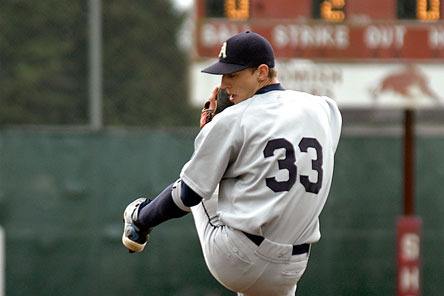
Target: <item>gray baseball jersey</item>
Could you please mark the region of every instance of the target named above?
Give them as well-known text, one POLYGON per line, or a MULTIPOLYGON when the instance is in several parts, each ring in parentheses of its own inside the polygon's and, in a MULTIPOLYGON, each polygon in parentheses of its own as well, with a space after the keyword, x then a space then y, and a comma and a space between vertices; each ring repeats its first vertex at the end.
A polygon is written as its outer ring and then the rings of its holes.
POLYGON ((182 169, 181 178, 188 186, 205 199, 209 199, 219 184, 219 197, 217 209, 221 221, 230 227, 249 233, 262 236, 272 241, 291 244, 313 243, 320 239, 319 222, 318 217, 326 201, 330 188, 333 173, 334 157, 341 130, 341 115, 335 102, 329 98, 316 96, 291 90, 274 90, 261 94, 257 94, 250 98, 223 111, 202 129, 195 141, 195 151, 189 162, 182 169))

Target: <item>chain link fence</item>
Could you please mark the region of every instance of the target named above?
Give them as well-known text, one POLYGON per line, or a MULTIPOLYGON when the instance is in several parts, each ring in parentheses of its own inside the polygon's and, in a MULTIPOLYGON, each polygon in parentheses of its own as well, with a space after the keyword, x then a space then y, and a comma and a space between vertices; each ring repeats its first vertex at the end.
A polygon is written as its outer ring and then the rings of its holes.
POLYGON ((93 4, 101 2, 94 0, 47 0, 43 1, 5 0, 0 3, 0 119, 0 125, 90 125, 92 116, 103 116, 99 120, 106 126, 143 126, 148 127, 195 126, 199 110, 189 105, 187 72, 189 53, 179 46, 178 35, 186 15, 174 10, 170 1, 102 1, 97 16, 93 15, 93 4), (101 99, 100 112, 91 113, 91 100, 101 99))

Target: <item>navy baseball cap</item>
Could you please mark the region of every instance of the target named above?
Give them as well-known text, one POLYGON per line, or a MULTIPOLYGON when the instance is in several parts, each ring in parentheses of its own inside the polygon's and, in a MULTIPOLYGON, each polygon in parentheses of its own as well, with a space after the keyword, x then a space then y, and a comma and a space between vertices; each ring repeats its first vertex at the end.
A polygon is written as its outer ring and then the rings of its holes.
POLYGON ((204 69, 201 72, 220 75, 233 73, 251 67, 257 67, 262 64, 266 64, 271 68, 275 67, 274 55, 272 47, 268 40, 256 33, 249 31, 245 31, 231 37, 223 43, 219 55, 219 61, 204 69))

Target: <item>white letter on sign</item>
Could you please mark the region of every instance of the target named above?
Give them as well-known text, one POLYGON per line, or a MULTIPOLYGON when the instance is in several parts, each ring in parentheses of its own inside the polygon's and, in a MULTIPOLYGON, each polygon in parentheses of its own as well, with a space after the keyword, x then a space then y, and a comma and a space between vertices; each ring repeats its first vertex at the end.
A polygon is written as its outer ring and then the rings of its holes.
POLYGON ((418 259, 420 254, 420 239, 418 235, 413 233, 407 233, 402 237, 401 244, 401 254, 403 259, 409 261, 418 259))
POLYGON ((413 292, 418 290, 419 288, 419 271, 417 267, 411 269, 405 268, 402 269, 400 275, 400 285, 401 291, 405 292, 408 291, 413 292))

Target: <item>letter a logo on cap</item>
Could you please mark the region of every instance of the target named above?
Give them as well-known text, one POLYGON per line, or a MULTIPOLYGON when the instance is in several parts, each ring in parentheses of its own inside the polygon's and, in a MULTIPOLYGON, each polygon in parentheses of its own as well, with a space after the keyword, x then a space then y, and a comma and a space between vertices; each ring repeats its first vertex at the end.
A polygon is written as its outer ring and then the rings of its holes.
POLYGON ((225 42, 224 42, 221 48, 220 52, 218 56, 220 58, 225 58, 227 57, 226 50, 227 43, 225 42))

